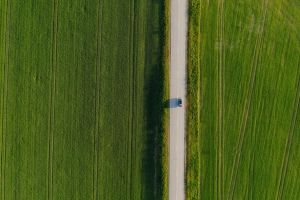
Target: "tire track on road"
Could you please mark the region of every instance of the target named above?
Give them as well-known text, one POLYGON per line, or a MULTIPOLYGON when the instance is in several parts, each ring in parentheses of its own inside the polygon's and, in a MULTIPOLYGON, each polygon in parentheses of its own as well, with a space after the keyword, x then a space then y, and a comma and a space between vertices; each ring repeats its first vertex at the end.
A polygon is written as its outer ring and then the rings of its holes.
POLYGON ((6 199, 6 145, 7 141, 6 140, 6 136, 8 124, 7 115, 8 117, 8 98, 9 80, 9 76, 10 54, 10 49, 11 27, 11 20, 12 6, 12 2, 11 0, 7 0, 6 3, 6 24, 5 29, 6 27, 5 38, 5 46, 4 44, 5 49, 4 64, 3 68, 4 73, 3 82, 2 103, 2 139, 1 160, 1 181, 0 179, 1 185, 1 194, 0 198, 5 199, 6 199))
POLYGON ((101 30, 102 26, 103 6, 104 2, 100 0, 98 2, 98 7, 97 11, 98 11, 97 32, 97 49, 96 47, 97 54, 97 58, 95 68, 95 80, 96 84, 95 91, 95 117, 94 138, 94 156, 93 175, 93 199, 99 199, 98 182, 98 163, 99 143, 99 137, 100 117, 100 92, 101 62, 101 51, 102 37, 101 30))
POLYGON ((55 95, 56 97, 56 79, 57 57, 57 43, 58 21, 58 0, 54 0, 53 3, 53 11, 52 32, 52 62, 51 73, 50 94, 50 130, 49 139, 48 170, 48 199, 54 199, 54 145, 55 123, 55 116, 56 100, 55 95))
POLYGON ((224 143, 223 139, 224 127, 224 107, 225 81, 225 62, 224 39, 224 0, 219 0, 218 3, 218 138, 217 151, 218 149, 217 158, 217 180, 218 178, 217 185, 217 199, 222 199, 224 187, 223 189, 223 172, 224 168, 223 165, 223 161, 224 143))
POLYGON ((261 11, 261 16, 259 26, 258 36, 256 42, 252 62, 250 75, 247 93, 246 97, 242 116, 242 120, 239 132, 238 141, 237 147, 232 170, 229 188, 228 197, 227 199, 233 199, 234 195, 234 192, 236 184, 236 180, 238 175, 238 171, 240 164, 240 160, 243 144, 246 128, 249 114, 250 106, 252 100, 252 96, 256 79, 257 71, 259 70, 258 63, 261 53, 264 29, 265 25, 267 12, 268 10, 268 6, 269 0, 267 0, 263 2, 263 3, 261 11))
POLYGON ((295 126, 297 121, 298 109, 299 111, 300 93, 299 89, 300 81, 300 63, 298 63, 298 68, 297 79, 295 88, 295 97, 293 103, 293 109, 290 124, 286 142, 285 150, 284 152, 281 170, 276 199, 282 199, 286 177, 288 166, 290 155, 290 151, 292 144, 295 126))

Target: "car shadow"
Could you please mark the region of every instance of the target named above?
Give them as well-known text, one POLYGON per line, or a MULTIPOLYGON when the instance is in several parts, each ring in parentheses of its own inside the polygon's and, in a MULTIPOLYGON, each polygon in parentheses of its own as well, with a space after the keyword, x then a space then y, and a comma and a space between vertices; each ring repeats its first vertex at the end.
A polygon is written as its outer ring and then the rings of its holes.
POLYGON ((178 98, 173 98, 166 100, 164 104, 164 107, 167 108, 174 108, 178 107, 178 98))

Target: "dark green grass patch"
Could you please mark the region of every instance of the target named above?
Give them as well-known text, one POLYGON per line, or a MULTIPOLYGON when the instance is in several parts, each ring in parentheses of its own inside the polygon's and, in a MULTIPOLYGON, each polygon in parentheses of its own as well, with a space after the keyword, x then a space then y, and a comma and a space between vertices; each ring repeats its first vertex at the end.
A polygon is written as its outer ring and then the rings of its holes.
POLYGON ((163 103, 168 97, 168 3, 157 1, 78 0, 70 1, 26 1, 1 1, 0 6, 1 13, 0 62, 0 107, 0 142, 1 158, 0 199, 157 199, 166 199, 167 189, 167 138, 168 116, 163 103))

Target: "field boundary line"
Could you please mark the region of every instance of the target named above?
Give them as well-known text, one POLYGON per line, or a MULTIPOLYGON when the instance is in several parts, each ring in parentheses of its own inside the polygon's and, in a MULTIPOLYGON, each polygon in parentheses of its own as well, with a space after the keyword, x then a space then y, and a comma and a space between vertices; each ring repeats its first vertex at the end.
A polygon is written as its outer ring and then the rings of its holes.
POLYGON ((217 181, 217 199, 222 199, 223 193, 223 171, 224 169, 223 164, 223 160, 224 142, 223 138, 224 130, 224 111, 225 113, 224 106, 225 100, 224 96, 225 92, 225 67, 224 34, 224 0, 219 0, 218 3, 218 27, 217 25, 218 31, 218 52, 217 60, 218 68, 218 131, 217 158, 217 177, 216 175, 217 181))
POLYGON ((56 98, 56 68, 58 63, 57 60, 57 43, 58 37, 57 39, 58 25, 58 10, 59 6, 58 5, 59 1, 58 0, 54 0, 53 3, 53 10, 52 31, 52 58, 51 71, 50 92, 50 131, 49 138, 48 169, 48 199, 54 199, 54 145, 55 123, 55 118, 56 98))
POLYGON ((280 177, 278 185, 278 191, 277 189, 276 199, 282 199, 286 177, 287 171, 290 155, 290 151, 292 144, 295 126, 299 108, 300 96, 299 86, 300 84, 300 63, 298 64, 298 68, 297 79, 295 89, 295 97, 293 101, 293 109, 291 118, 290 123, 289 130, 287 136, 285 149, 283 157, 281 170, 280 177))
POLYGON ((10 49, 11 27, 11 20, 12 6, 12 2, 11 0, 7 0, 6 3, 6 21, 5 30, 6 28, 5 35, 5 43, 4 48, 5 46, 4 67, 3 87, 2 98, 3 96, 2 109, 2 139, 1 160, 1 181, 0 179, 1 185, 1 194, 0 198, 5 199, 6 199, 6 172, 5 174, 6 168, 6 136, 8 124, 8 118, 7 120, 8 112, 8 101, 9 77, 10 55, 10 49))
POLYGON ((257 71, 259 70, 258 61, 259 60, 262 47, 262 43, 264 30, 268 8, 268 6, 269 0, 267 0, 263 2, 263 3, 261 11, 261 15, 260 19, 258 35, 255 46, 251 67, 247 93, 246 97, 242 116, 242 120, 240 128, 239 133, 235 156, 232 170, 231 175, 229 187, 228 198, 226 199, 233 199, 236 184, 236 180, 238 175, 238 169, 240 165, 240 161, 241 153, 243 145, 246 128, 248 120, 249 112, 252 99, 252 95, 254 90, 254 87, 256 80, 257 71))

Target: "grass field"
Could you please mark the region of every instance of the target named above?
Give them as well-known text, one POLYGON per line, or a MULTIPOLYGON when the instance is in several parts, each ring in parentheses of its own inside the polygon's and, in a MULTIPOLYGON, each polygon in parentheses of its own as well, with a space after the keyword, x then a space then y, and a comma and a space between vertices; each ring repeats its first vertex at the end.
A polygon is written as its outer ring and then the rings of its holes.
POLYGON ((279 1, 258 0, 252 1, 212 1, 190 0, 189 44, 189 71, 200 69, 200 77, 189 75, 189 102, 199 102, 192 113, 192 105, 188 108, 190 112, 188 118, 192 120, 188 126, 188 144, 187 199, 300 199, 299 174, 300 160, 297 156, 300 122, 298 113, 300 97, 299 85, 300 73, 300 40, 299 36, 300 24, 300 6, 298 2, 293 0, 279 1), (196 91, 201 91, 195 100, 196 91))
POLYGON ((167 139, 165 135, 167 121, 161 117, 168 117, 162 107, 168 91, 167 80, 167 32, 165 32, 168 11, 166 1, 139 1, 135 0, 125 1, 109 0, 36 1, 32 0, 16 1, 6 0, 0 2, 0 95, 1 112, 0 117, 0 152, 1 158, 0 199, 147 199, 164 198, 167 190, 165 161, 167 150, 165 146, 167 139))

